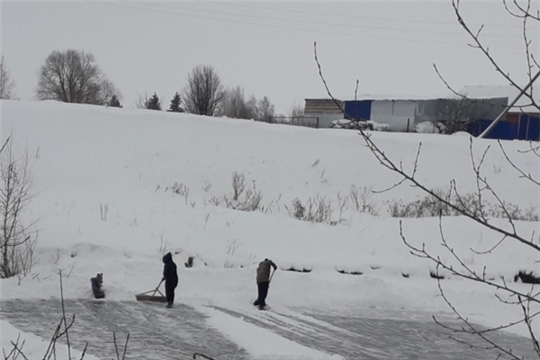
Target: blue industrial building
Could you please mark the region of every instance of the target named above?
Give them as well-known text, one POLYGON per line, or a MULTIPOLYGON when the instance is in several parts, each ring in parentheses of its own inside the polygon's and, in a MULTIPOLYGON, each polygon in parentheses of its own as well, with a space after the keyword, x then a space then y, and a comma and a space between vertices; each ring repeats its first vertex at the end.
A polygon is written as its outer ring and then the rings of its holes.
MULTIPOLYGON (((316 127, 326 128, 331 127, 334 120, 369 120, 382 124, 386 124, 391 132, 416 132, 416 125, 426 122, 431 122, 437 127, 442 123, 457 121, 471 122, 468 130, 472 135, 477 136, 482 133, 501 112, 506 111, 509 101, 515 98, 514 89, 507 87, 493 87, 479 86, 464 88, 460 93, 466 95, 467 99, 455 98, 434 98, 412 99, 402 98, 363 96, 358 100, 307 99, 305 105, 305 117, 316 122, 316 127)), ((504 117, 491 131, 486 137, 491 138, 512 140, 514 139, 540 141, 540 114, 537 109, 531 106, 526 107, 518 103, 516 108, 510 109, 504 117)))

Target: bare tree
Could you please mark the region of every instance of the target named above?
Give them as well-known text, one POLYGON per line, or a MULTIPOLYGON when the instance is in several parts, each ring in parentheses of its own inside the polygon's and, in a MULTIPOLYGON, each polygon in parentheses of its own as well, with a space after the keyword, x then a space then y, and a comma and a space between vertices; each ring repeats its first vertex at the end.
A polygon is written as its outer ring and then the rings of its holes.
POLYGON ((254 94, 246 101, 244 94, 244 89, 239 86, 235 88, 229 89, 227 92, 223 107, 223 115, 234 118, 247 119, 253 119, 259 121, 269 122, 274 115, 276 109, 267 96, 266 96, 261 99, 257 99, 254 94))
POLYGON ((10 74, 5 63, 4 56, 0 57, 0 99, 12 99, 16 96, 15 93, 15 81, 12 79, 10 74))
POLYGON ((466 98, 459 98, 445 100, 442 107, 440 116, 445 128, 444 132, 448 134, 452 134, 459 131, 467 131, 472 123, 479 119, 487 117, 490 114, 489 107, 495 107, 500 111, 504 111, 504 106, 497 106, 493 104, 486 103, 486 101, 466 98))
POLYGON ((300 118, 304 116, 304 107, 300 104, 295 103, 292 107, 291 110, 291 117, 294 118, 300 118))
POLYGON ((11 141, 9 137, 5 142, 0 155, 0 252, 1 256, 0 263, 0 278, 7 278, 17 275, 26 275, 31 269, 35 261, 33 256, 38 234, 32 230, 35 223, 23 224, 23 214, 28 204, 33 198, 33 185, 29 167, 28 151, 21 159, 15 158, 11 141))
POLYGON ((254 108, 251 101, 249 102, 246 101, 243 88, 239 86, 229 89, 226 91, 224 100, 223 105, 222 114, 227 117, 239 119, 253 119, 256 115, 256 107, 254 108))
POLYGON ((275 107, 267 96, 265 96, 257 102, 257 120, 267 122, 269 122, 271 118, 275 115, 275 107))
POLYGON ((41 68, 36 93, 38 98, 42 100, 55 100, 70 103, 80 103, 102 105, 106 105, 115 94, 118 99, 120 94, 111 81, 107 79, 95 62, 93 54, 71 49, 64 52, 54 51, 48 56, 44 64, 41 68))
MULTIPOLYGON (((498 352, 498 359, 502 356, 521 360, 526 349, 513 349, 494 340, 488 335, 499 330, 520 326, 524 327, 529 333, 531 342, 531 349, 540 359, 540 346, 537 333, 534 329, 533 322, 540 314, 540 291, 535 287, 540 281, 538 277, 523 271, 515 275, 514 281, 531 282, 531 287, 527 291, 521 286, 513 284, 511 279, 489 277, 486 265, 480 272, 464 260, 468 254, 458 252, 446 238, 443 223, 443 217, 440 213, 439 224, 441 243, 446 256, 429 251, 424 244, 416 245, 407 240, 405 232, 400 222, 400 234, 404 243, 415 256, 428 260, 435 265, 439 291, 443 299, 462 323, 461 327, 452 327, 442 323, 434 317, 437 323, 455 333, 463 333, 483 339, 485 345, 479 348, 498 352), (439 274, 441 270, 476 284, 496 290, 495 297, 505 305, 516 307, 522 315, 521 319, 505 324, 488 328, 479 328, 468 320, 449 298, 443 288, 439 274)), ((375 142, 370 134, 358 126, 359 133, 369 149, 380 165, 398 175, 400 179, 391 189, 406 184, 414 186, 446 206, 489 231, 500 235, 500 240, 483 250, 472 249, 468 250, 479 256, 488 256, 503 243, 512 242, 517 246, 521 246, 535 252, 540 259, 539 237, 535 232, 529 233, 525 232, 516 225, 506 201, 493 189, 481 166, 491 146, 484 150, 480 159, 475 158, 473 150, 474 142, 471 137, 470 147, 471 165, 475 175, 477 187, 475 192, 476 200, 481 208, 485 202, 485 198, 489 196, 496 200, 498 206, 504 214, 505 223, 493 222, 481 211, 464 206, 464 201, 455 180, 451 180, 451 196, 444 196, 439 192, 428 187, 417 174, 422 143, 419 144, 413 167, 409 170, 405 169, 400 161, 395 161, 375 142)), ((521 85, 503 69, 499 62, 492 56, 480 36, 482 27, 477 31, 471 30, 461 13, 458 0, 453 0, 452 4, 459 23, 472 39, 472 46, 480 50, 494 69, 520 93, 529 100, 530 105, 540 110, 538 97, 534 96, 531 84, 538 78, 540 67, 530 48, 531 44, 528 38, 528 23, 533 22, 537 27, 540 20, 540 13, 531 11, 531 0, 520 2, 516 0, 511 4, 503 0, 503 4, 510 15, 522 21, 527 65, 526 72, 529 82, 526 86, 521 85)), ((515 156, 534 156, 540 159, 540 145, 531 142, 529 150, 509 155, 499 140, 497 147, 522 181, 529 182, 540 187, 540 179, 516 165, 515 156)), ((321 79, 329 95, 345 114, 344 109, 332 94, 323 75, 322 68, 317 55, 317 49, 315 43, 315 58, 321 79)), ((466 342, 471 347, 479 346, 466 342)))
POLYGON ((187 112, 199 115, 214 116, 220 108, 225 98, 226 93, 219 77, 214 68, 210 66, 196 66, 188 76, 188 83, 184 89, 183 94, 185 109, 187 112))
POLYGON ((138 99, 135 103, 136 108, 139 109, 146 109, 147 103, 149 102, 150 98, 148 94, 147 93, 144 95, 139 95, 138 99))

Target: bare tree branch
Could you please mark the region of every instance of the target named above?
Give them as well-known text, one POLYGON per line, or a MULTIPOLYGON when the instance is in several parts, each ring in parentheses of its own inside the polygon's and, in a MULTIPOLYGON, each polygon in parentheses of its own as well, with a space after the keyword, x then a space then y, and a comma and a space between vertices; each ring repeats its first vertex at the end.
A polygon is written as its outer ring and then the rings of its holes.
MULTIPOLYGON (((67 325, 64 301, 61 301, 62 314, 62 318, 64 323, 65 335, 67 343, 68 359, 71 359, 71 347, 69 337, 69 329, 67 325)), ((62 275, 62 271, 61 268, 59 272, 60 284, 60 291, 61 297, 63 300, 63 286, 62 275)))
MULTIPOLYGON (((499 63, 492 56, 489 51, 489 48, 485 46, 480 39, 478 33, 474 34, 469 27, 463 18, 459 7, 460 5, 460 0, 452 0, 452 5, 459 24, 460 24, 465 31, 469 34, 473 41, 474 45, 471 46, 478 49, 482 52, 492 65, 498 73, 516 89, 530 99, 531 103, 540 111, 540 106, 534 99, 532 94, 532 90, 528 92, 523 88, 511 77, 507 71, 503 70, 499 63)), ((515 0, 514 3, 518 3, 515 0)), ((506 1, 505 4, 506 7, 506 1)))
MULTIPOLYGON (((467 326, 467 328, 457 329, 452 328, 445 325, 439 321, 433 316, 434 321, 439 325, 454 332, 460 332, 467 333, 478 336, 486 343, 490 344, 490 347, 485 347, 482 349, 489 350, 497 350, 509 356, 514 359, 519 360, 523 359, 519 356, 514 354, 512 349, 506 349, 499 345, 495 342, 485 336, 488 331, 478 330, 476 326, 470 323, 468 319, 462 316, 460 312, 455 308, 451 302, 447 297, 441 285, 441 280, 437 278, 437 281, 439 292, 447 305, 458 318, 459 320, 467 326)), ((461 342, 475 348, 475 345, 470 344, 458 340, 455 338, 449 337, 455 341, 461 342)), ((439 266, 438 264, 437 271, 438 271, 439 266)))
POLYGON ((5 141, 1 148, 0 149, 0 155, 3 152, 10 140, 10 137, 8 137, 5 141))
MULTIPOLYGON (((515 240, 540 252, 540 246, 531 241, 518 233, 514 226, 512 231, 508 231, 501 227, 491 224, 487 219, 479 217, 469 211, 458 205, 441 197, 441 196, 418 181, 415 176, 415 170, 410 174, 404 171, 402 166, 397 166, 375 143, 367 132, 359 128, 358 131, 366 143, 366 145, 382 166, 398 174, 403 178, 399 183, 409 182, 414 186, 420 189, 424 192, 432 196, 437 200, 447 205, 454 210, 485 227, 515 240)), ((315 60, 319 70, 319 74, 329 96, 345 115, 344 107, 332 94, 323 75, 321 66, 318 60, 316 48, 316 42, 314 45, 315 60)), ((479 174, 479 170, 475 168, 475 173, 479 174)), ((494 193, 490 187, 487 188, 490 192, 494 193)), ((497 199, 501 204, 500 198, 495 195, 497 199)), ((488 185, 484 180, 484 185, 488 185)))
POLYGON ((471 251, 476 254, 481 255, 487 254, 492 252, 493 251, 503 243, 506 238, 506 236, 503 237, 503 238, 492 247, 489 249, 485 251, 477 251, 472 248, 470 248, 471 251))
POLYGON ((524 178, 539 186, 540 186, 540 181, 535 179, 530 173, 526 173, 513 162, 509 157, 502 144, 500 140, 498 140, 498 143, 501 150, 507 161, 517 172, 521 174, 521 178, 524 178))
POLYGON ((317 45, 315 41, 314 44, 314 52, 315 60, 317 64, 319 75, 322 81, 329 96, 335 104, 342 112, 344 114, 346 114, 345 108, 344 108, 343 104, 334 97, 331 92, 324 77, 322 72, 322 68, 319 62, 317 52, 317 45))
POLYGON ((524 298, 528 299, 532 302, 540 304, 540 299, 533 297, 528 294, 509 287, 504 280, 502 284, 493 281, 486 278, 485 271, 485 267, 483 273, 479 274, 473 270, 467 265, 464 262, 449 245, 446 240, 442 231, 442 227, 441 223, 439 224, 440 232, 442 236, 442 245, 452 256, 458 263, 464 271, 462 272, 452 266, 441 260, 439 256, 432 255, 426 251, 424 243, 421 248, 417 247, 408 242, 403 232, 402 222, 400 220, 400 236, 405 245, 411 250, 410 253, 417 257, 427 259, 431 261, 444 270, 449 271, 452 275, 492 287, 498 290, 502 290, 512 295, 520 295, 524 298))
POLYGON ((534 350, 540 359, 540 345, 536 337, 532 324, 532 318, 530 315, 530 301, 527 300, 527 306, 524 305, 524 302, 520 296, 518 296, 519 302, 522 309, 524 315, 524 319, 532 341, 534 350))

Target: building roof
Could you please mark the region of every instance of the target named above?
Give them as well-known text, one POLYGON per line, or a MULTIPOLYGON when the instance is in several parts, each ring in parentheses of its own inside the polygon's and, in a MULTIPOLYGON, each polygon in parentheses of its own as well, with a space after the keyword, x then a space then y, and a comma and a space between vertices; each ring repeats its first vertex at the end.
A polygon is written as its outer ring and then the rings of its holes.
MULTIPOLYGON (((305 106, 304 113, 342 113, 342 108, 336 105, 335 100, 326 98, 328 99, 305 99, 305 106)), ((343 102, 339 100, 340 106, 343 106, 343 102)))
MULTIPOLYGON (((385 100, 390 101, 407 101, 430 100, 448 98, 447 94, 410 94, 406 95, 388 94, 371 94, 368 93, 364 94, 358 94, 356 98, 360 101, 376 100, 381 101, 385 100)), ((342 101, 354 101, 354 93, 343 97, 339 98, 341 102, 342 101)), ((331 99, 327 98, 306 98, 305 101, 320 100, 326 100, 331 101, 331 99)))
MULTIPOLYGON (((504 97, 508 98, 508 104, 514 100, 518 96, 519 92, 517 89, 509 85, 504 86, 466 86, 461 89, 460 93, 470 98, 483 98, 504 97)), ((538 113, 539 109, 529 104, 531 100, 524 96, 523 95, 509 112, 515 112, 538 113)), ((540 102, 540 98, 538 90, 538 86, 534 85, 533 88, 533 95, 539 104, 540 102)))
MULTIPOLYGON (((408 94, 409 95, 387 94, 358 94, 357 99, 360 100, 367 100, 390 101, 409 101, 430 100, 434 100, 444 98, 447 96, 439 96, 436 94, 418 94, 414 95, 408 94)), ((354 98, 350 98, 352 99, 347 100, 354 100, 354 98)))

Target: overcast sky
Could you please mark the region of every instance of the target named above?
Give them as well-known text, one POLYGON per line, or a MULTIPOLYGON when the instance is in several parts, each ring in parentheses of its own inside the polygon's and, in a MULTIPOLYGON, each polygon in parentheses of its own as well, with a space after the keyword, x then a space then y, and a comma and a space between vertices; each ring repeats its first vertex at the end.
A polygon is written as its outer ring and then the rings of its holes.
MULTIPOLYGON (((121 91, 124 107, 133 107, 140 94, 158 92, 167 106, 175 91, 180 91, 185 84, 187 73, 198 64, 214 65, 226 86, 242 85, 247 95, 268 96, 280 112, 288 113, 294 102, 303 103, 303 98, 326 97, 313 57, 313 42, 317 40, 319 57, 329 84, 337 97, 353 98, 356 78, 360 80, 359 93, 384 94, 409 97, 446 94, 447 90, 432 68, 434 62, 450 83, 457 88, 467 85, 507 85, 478 51, 467 46, 469 39, 457 22, 450 1, 410 2, 215 2, 211 1, 171 2, 9 2, 1 1, 2 25, 1 48, 8 67, 17 84, 17 95, 24 100, 33 98, 40 66, 51 51, 73 48, 92 52, 101 68, 121 91)), ((483 37, 502 66, 520 80, 525 80, 526 65, 524 59, 521 23, 506 13, 501 1, 477 2, 462 0, 463 17, 473 25, 485 24, 483 37)), ((534 39, 538 45, 538 30, 534 39)))

